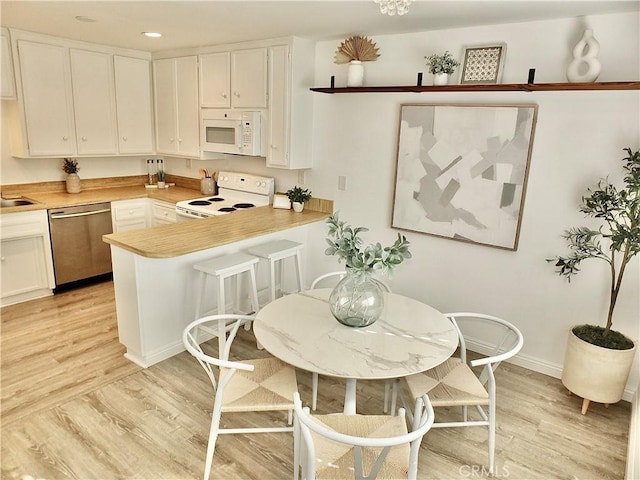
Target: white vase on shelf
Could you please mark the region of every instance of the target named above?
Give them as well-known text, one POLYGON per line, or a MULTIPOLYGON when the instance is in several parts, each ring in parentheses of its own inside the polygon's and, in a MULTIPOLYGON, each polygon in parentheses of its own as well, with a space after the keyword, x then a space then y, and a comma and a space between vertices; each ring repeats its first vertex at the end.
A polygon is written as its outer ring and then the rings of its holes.
POLYGON ((450 75, 446 73, 437 73, 439 74, 434 74, 434 77, 433 84, 439 86, 443 85, 447 85, 449 80, 450 75))
POLYGON ((593 31, 589 29, 585 30, 581 39, 575 46, 573 50, 573 54, 574 60, 569 64, 566 74, 568 81, 572 83, 583 82, 595 82, 601 71, 601 65, 597 57, 600 47, 599 43, 593 36, 593 31))
POLYGON ((363 62, 356 60, 352 60, 349 64, 347 75, 347 87, 358 87, 363 85, 364 81, 364 67, 363 62))

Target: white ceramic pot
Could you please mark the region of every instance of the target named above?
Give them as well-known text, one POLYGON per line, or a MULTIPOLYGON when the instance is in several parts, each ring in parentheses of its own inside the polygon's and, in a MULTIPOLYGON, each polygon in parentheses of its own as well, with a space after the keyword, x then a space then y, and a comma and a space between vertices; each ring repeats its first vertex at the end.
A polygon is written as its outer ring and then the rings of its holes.
POLYGON ((66 189, 68 193, 80 193, 81 189, 81 185, 79 175, 75 174, 68 174, 66 180, 66 189))
POLYGON ((364 66, 361 61, 356 60, 352 60, 349 64, 347 75, 347 87, 358 87, 363 85, 364 79, 364 66))
POLYGON ((304 208, 304 203, 300 202, 292 202, 293 210, 296 212, 302 212, 304 208))
POLYGON ((434 85, 438 85, 439 86, 448 84, 449 78, 450 75, 445 73, 434 74, 434 82, 433 80, 434 85))
POLYGON ((573 83, 580 82, 594 82, 598 77, 601 71, 601 64, 597 58, 600 49, 599 42, 593 36, 592 30, 588 29, 584 31, 583 36, 573 49, 573 60, 569 65, 566 73, 568 81, 573 83))
POLYGON ((562 375, 562 382, 571 392, 585 399, 599 403, 612 404, 618 402, 622 397, 636 351, 637 345, 628 350, 616 350, 600 347, 584 341, 577 337, 571 329, 569 333, 562 375))

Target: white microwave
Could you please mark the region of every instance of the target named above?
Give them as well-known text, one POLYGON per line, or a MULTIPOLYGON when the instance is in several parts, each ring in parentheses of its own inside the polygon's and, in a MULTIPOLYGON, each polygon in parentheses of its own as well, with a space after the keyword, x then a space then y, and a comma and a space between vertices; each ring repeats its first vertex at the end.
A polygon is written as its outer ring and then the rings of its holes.
POLYGON ((262 156, 261 115, 259 111, 224 110, 202 109, 202 125, 201 146, 202 150, 208 152, 225 153, 255 156, 262 156))

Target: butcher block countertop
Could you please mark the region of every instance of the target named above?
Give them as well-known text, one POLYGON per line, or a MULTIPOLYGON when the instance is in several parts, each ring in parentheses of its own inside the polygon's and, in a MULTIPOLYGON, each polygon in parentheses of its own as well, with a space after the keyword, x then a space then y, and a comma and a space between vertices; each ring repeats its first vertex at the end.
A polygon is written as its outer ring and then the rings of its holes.
MULTIPOLYGON (((312 223, 322 221, 330 216, 331 212, 312 210, 306 207, 303 212, 297 213, 292 210, 275 209, 270 206, 264 206, 236 212, 230 215, 217 216, 145 229, 105 235, 102 239, 108 243, 148 258, 169 258, 183 255, 228 244, 253 237, 269 234, 312 223)), ((324 204, 333 204, 329 201, 320 201, 324 204)))

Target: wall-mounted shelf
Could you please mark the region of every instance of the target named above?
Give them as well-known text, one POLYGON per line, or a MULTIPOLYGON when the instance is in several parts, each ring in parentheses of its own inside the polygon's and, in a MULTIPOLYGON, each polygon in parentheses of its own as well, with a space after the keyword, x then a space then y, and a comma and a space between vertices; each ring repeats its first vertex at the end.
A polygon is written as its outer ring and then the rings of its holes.
POLYGON ((640 90, 640 81, 629 81, 627 82, 599 82, 577 83, 550 83, 528 84, 493 84, 471 85, 467 84, 463 85, 425 86, 373 86, 328 88, 316 87, 310 89, 311 91, 330 94, 337 93, 382 93, 405 92, 421 93, 426 92, 479 92, 520 91, 532 92, 533 91, 564 91, 587 90, 640 90))

